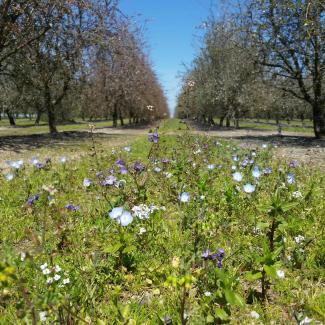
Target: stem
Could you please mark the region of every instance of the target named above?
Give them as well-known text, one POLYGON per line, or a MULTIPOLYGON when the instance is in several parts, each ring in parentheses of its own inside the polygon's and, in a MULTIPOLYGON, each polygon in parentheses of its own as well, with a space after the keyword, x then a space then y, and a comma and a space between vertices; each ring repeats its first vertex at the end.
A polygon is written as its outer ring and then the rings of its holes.
POLYGON ((181 319, 181 323, 182 325, 186 325, 187 324, 187 320, 184 314, 185 314, 186 295, 187 294, 185 286, 183 288, 181 303, 180 313, 181 319))

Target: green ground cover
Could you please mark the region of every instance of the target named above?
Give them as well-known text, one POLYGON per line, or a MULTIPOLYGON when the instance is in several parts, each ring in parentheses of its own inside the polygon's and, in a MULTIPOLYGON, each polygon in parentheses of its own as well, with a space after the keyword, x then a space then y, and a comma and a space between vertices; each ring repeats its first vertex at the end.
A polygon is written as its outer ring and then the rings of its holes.
POLYGON ((185 125, 175 119, 163 122, 159 130, 160 137, 140 137, 113 150, 103 150, 95 145, 84 157, 75 157, 66 151, 64 159, 57 156, 47 162, 43 156, 33 161, 10 162, 11 167, 0 175, 0 211, 2 223, 0 261, 0 324, 36 323, 85 324, 250 324, 255 323, 298 324, 310 318, 315 323, 325 318, 324 273, 324 171, 293 163, 289 164, 273 158, 272 146, 260 146, 254 150, 243 144, 187 133, 185 125), (176 136, 164 134, 179 129, 176 136))

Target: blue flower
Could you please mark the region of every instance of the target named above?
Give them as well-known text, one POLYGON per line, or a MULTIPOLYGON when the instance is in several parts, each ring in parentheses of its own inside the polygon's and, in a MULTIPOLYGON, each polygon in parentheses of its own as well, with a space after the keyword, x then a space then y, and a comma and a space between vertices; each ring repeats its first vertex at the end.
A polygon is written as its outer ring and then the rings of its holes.
POLYGON ((115 207, 117 208, 113 208, 109 215, 112 219, 117 220, 120 224, 123 227, 128 225, 133 221, 133 217, 131 213, 123 208, 124 207, 115 207))
POLYGON ((270 175, 272 171, 270 167, 265 167, 264 173, 267 175, 270 175))
POLYGON ((252 171, 252 176, 255 178, 260 178, 262 175, 262 173, 258 166, 255 166, 252 171))
POLYGON ((232 174, 234 180, 238 182, 242 181, 243 177, 243 176, 240 172, 236 172, 232 174))
POLYGON ((287 178, 287 182, 290 184, 294 184, 295 182, 295 175, 291 173, 288 173, 287 178))
POLYGON ((190 199, 190 194, 188 192, 184 192, 179 196, 179 200, 184 203, 188 202, 190 199))
POLYGON ((86 187, 90 187, 92 184, 92 180, 91 180, 87 178, 86 177, 83 181, 83 186, 86 187))
POLYGON ((243 186, 244 192, 249 193, 253 193, 255 190, 255 186, 249 183, 248 183, 243 186))

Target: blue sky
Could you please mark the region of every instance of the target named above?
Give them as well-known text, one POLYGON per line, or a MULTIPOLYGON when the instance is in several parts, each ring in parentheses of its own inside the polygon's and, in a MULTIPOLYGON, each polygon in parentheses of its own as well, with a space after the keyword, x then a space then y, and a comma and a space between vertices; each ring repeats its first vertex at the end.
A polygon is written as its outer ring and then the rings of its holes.
POLYGON ((120 6, 122 11, 128 15, 134 16, 134 19, 142 22, 147 20, 145 37, 149 46, 150 59, 164 89, 167 96, 170 109, 174 109, 180 81, 178 77, 179 73, 185 70, 183 64, 189 65, 194 57, 199 47, 199 36, 203 30, 198 28, 209 14, 210 6, 210 0, 120 0, 120 6), (141 13, 141 17, 136 15, 141 13))

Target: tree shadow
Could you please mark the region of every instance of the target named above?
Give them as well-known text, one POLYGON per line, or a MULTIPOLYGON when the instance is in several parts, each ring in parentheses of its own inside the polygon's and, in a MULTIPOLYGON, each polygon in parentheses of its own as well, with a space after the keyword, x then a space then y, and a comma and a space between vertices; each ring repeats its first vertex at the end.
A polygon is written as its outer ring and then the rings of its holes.
POLYGON ((269 144, 276 144, 281 146, 290 147, 302 147, 306 148, 313 147, 325 148, 325 140, 317 139, 313 137, 304 136, 300 136, 282 135, 283 136, 275 135, 237 135, 231 137, 232 139, 248 141, 255 142, 259 142, 269 144))
MULTIPOLYGON (((75 143, 85 142, 91 140, 91 133, 84 131, 69 131, 67 132, 60 132, 57 136, 52 136, 49 134, 18 135, 0 137, 0 150, 9 151, 19 153, 23 151, 42 148, 46 147, 51 148, 66 146, 71 146, 75 143)), ((95 139, 100 139, 111 140, 122 137, 119 135, 107 134, 101 133, 97 133, 93 135, 95 139)))

